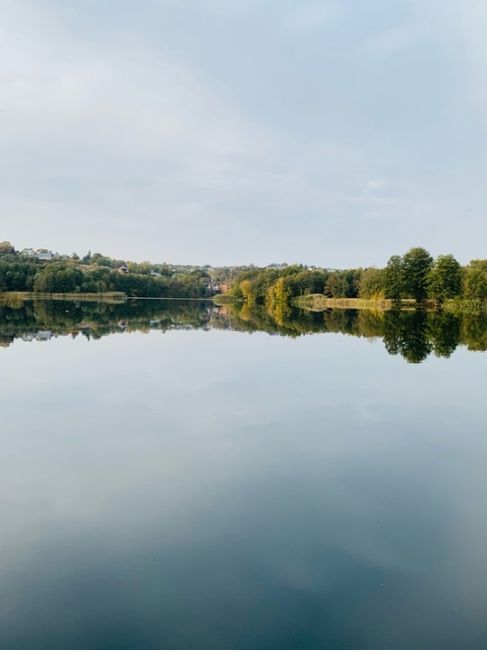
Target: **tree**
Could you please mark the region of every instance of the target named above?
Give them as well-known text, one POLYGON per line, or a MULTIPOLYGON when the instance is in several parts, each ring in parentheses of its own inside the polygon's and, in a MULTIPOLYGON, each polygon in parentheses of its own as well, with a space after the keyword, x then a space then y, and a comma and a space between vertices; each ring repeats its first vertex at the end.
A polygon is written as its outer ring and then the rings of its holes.
POLYGON ((271 303, 288 303, 292 296, 292 292, 290 284, 289 279, 284 277, 280 277, 268 290, 268 298, 271 303))
POLYGON ((433 259, 429 252, 420 247, 416 247, 409 250, 403 257, 402 263, 404 276, 404 286, 406 293, 410 295, 419 303, 423 301, 427 297, 428 281, 428 275, 433 263, 433 259))
POLYGON ((400 255, 393 255, 389 260, 384 273, 384 286, 386 298, 390 298, 396 303, 400 302, 404 292, 404 276, 403 261, 400 255))
POLYGON ((7 241, 2 241, 4 242, 0 242, 0 254, 10 254, 14 252, 14 248, 11 243, 7 241))
POLYGON ((49 264, 42 268, 36 275, 34 285, 34 290, 39 292, 58 293, 62 293, 79 292, 84 278, 83 274, 80 270, 64 264, 49 264))
POLYGON ((473 260, 463 271, 463 296, 468 299, 473 300, 483 300, 487 299, 487 260, 473 260))
POLYGON ((371 267, 363 270, 363 271, 360 277, 359 288, 359 296, 362 298, 367 298, 380 297, 384 294, 385 270, 371 267))
POLYGON ((347 296, 347 287, 348 289, 347 279, 345 276, 344 272, 339 271, 335 271, 330 274, 326 282, 324 290, 325 294, 330 297, 335 298, 343 298, 347 296))
POLYGON ((455 297, 461 293, 461 266, 452 254, 447 255, 440 255, 435 261, 429 272, 428 279, 428 292, 430 296, 441 302, 446 299, 455 297))

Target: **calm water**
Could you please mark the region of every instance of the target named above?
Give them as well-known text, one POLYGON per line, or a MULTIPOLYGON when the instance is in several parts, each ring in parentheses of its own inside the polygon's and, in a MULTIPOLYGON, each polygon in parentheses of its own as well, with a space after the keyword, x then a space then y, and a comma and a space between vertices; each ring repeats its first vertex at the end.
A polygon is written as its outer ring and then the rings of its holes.
POLYGON ((484 650, 487 646, 487 482, 486 327, 482 319, 419 314, 384 317, 346 312, 307 315, 234 313, 200 304, 175 306, 159 303, 106 306, 43 303, 0 307, 0 518, 0 649, 206 650, 484 650))

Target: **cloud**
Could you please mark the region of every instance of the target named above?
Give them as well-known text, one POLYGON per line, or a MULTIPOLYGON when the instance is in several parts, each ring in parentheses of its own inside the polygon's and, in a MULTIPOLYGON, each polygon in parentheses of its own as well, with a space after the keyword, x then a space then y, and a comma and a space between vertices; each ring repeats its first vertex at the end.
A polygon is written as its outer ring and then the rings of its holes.
POLYGON ((486 193, 480 180, 486 150, 478 133, 483 123, 483 99, 478 89, 487 58, 481 37, 482 10, 470 3, 456 26, 451 13, 432 1, 425 10, 411 0, 401 0, 398 6, 375 0, 365 9, 329 2, 235 1, 211 0, 182 2, 150 0, 140 12, 131 2, 20 1, 4 2, 0 38, 2 63, 0 90, 0 225, 2 239, 11 239, 18 247, 45 245, 64 251, 95 249, 120 257, 202 263, 241 263, 291 259, 333 266, 380 263, 401 246, 405 234, 428 246, 440 239, 460 256, 479 256, 486 193), (455 224, 467 213, 470 226, 458 237, 455 224), (393 221, 399 227, 394 234, 381 227, 393 221), (437 13, 438 34, 430 27, 437 13), (364 225, 373 214, 375 227, 364 225), (464 47, 464 58, 455 56, 464 47))
POLYGON ((67 47, 62 29, 48 29, 39 19, 33 37, 19 39, 16 30, 5 27, 3 46, 10 54, 4 67, 5 82, 1 88, 0 101, 3 107, 3 124, 0 135, 8 155, 3 164, 3 194, 11 215, 18 217, 30 211, 45 222, 55 224, 59 209, 76 221, 82 211, 81 206, 105 220, 119 210, 120 227, 124 226, 122 217, 129 207, 134 220, 148 221, 168 207, 172 214, 163 216, 169 223, 188 214, 211 220, 211 210, 204 206, 210 193, 222 195, 254 186, 265 171, 269 147, 265 135, 196 79, 184 66, 162 57, 134 36, 124 37, 118 41, 87 48, 82 41, 74 41, 67 47), (59 47, 64 50, 68 57, 58 57, 59 47))

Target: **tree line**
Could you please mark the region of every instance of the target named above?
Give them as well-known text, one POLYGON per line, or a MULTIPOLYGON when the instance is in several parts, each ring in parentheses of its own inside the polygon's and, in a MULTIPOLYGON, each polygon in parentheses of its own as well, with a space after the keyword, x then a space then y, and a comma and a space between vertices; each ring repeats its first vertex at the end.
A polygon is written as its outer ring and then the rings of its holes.
POLYGON ((230 296, 236 302, 246 302, 250 304, 288 303, 292 298, 313 294, 321 294, 330 298, 389 299, 398 304, 405 300, 414 300, 416 304, 423 304, 430 300, 439 305, 446 300, 456 298, 474 301, 484 301, 487 297, 487 260, 474 260, 462 267, 452 254, 439 255, 435 260, 425 248, 414 247, 403 255, 393 255, 383 269, 373 267, 341 270, 325 269, 312 269, 299 265, 282 268, 246 269, 237 276, 231 285, 230 296))
POLYGON ((464 267, 450 254, 434 257, 422 247, 412 248, 403 255, 393 255, 384 268, 361 268, 341 269, 311 268, 301 265, 272 265, 265 268, 253 267, 229 267, 218 269, 209 267, 173 266, 166 264, 138 263, 110 258, 99 253, 57 257, 49 262, 19 254, 9 242, 2 242, 0 246, 0 292, 91 293, 120 292, 133 297, 173 297, 184 298, 211 297, 217 292, 219 283, 230 284, 229 295, 233 301, 251 304, 285 304, 297 297, 318 294, 331 298, 389 299, 398 304, 406 300, 412 300, 419 304, 431 301, 439 305, 446 300, 457 299, 480 302, 487 300, 487 260, 474 260, 464 267))
POLYGON ((97 253, 93 255, 89 253, 81 258, 77 255, 58 257, 50 261, 43 261, 20 254, 9 244, 5 242, 0 245, 0 292, 84 293, 120 292, 132 297, 178 297, 185 298, 208 297, 214 293, 207 268, 173 267, 165 264, 155 265, 148 262, 138 263, 115 260, 97 253))

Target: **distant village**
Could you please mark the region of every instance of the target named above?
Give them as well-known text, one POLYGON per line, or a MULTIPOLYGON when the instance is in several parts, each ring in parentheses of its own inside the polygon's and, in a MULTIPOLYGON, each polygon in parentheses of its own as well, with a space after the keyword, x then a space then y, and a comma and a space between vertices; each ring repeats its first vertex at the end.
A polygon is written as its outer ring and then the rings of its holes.
MULTIPOLYGON (((71 255, 61 254, 46 248, 26 248, 18 250, 8 241, 0 242, 0 255, 13 256, 27 260, 42 262, 63 262, 80 264, 80 268, 86 269, 94 265, 100 268, 108 268, 117 272, 122 275, 147 275, 156 279, 167 277, 179 277, 186 274, 193 274, 198 271, 201 275, 200 282, 209 295, 213 295, 227 292, 230 288, 231 281, 237 274, 244 270, 254 268, 253 266, 220 267, 187 265, 178 265, 165 263, 157 264, 144 263, 140 264, 109 258, 98 253, 90 254, 79 258, 76 254, 71 255)), ((267 269, 284 270, 288 265, 283 263, 268 264, 267 269)))

